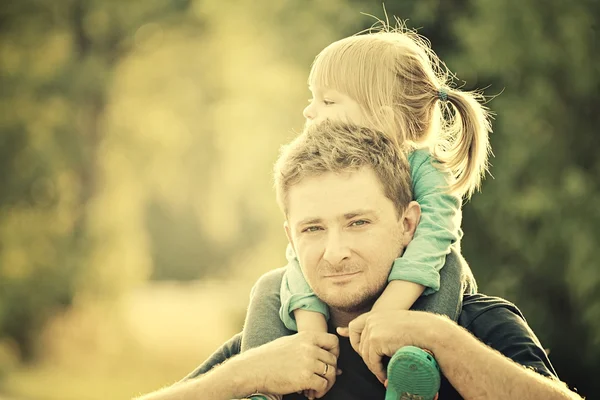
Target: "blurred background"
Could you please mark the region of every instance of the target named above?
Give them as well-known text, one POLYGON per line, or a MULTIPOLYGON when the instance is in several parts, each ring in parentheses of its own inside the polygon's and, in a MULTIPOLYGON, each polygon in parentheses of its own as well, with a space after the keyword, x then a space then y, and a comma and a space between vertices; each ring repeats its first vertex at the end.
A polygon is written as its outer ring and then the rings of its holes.
MULTIPOLYGON (((290 140, 303 124, 301 112, 310 96, 305 83, 313 56, 331 42, 368 27, 384 15, 381 1, 335 0, 170 0, 125 1, 121 0, 3 0, 0 11, 0 400, 126 399, 179 380, 241 327, 251 286, 262 273, 284 264, 285 236, 271 186, 271 168, 280 146, 290 140)), ((424 0, 388 2, 386 10, 426 36, 465 89, 485 88, 495 113, 491 175, 464 210, 463 250, 484 293, 502 296, 518 304, 546 348, 561 378, 591 399, 600 389, 600 274, 598 248, 600 241, 600 116, 599 2, 595 0, 564 1, 560 0, 424 0)))

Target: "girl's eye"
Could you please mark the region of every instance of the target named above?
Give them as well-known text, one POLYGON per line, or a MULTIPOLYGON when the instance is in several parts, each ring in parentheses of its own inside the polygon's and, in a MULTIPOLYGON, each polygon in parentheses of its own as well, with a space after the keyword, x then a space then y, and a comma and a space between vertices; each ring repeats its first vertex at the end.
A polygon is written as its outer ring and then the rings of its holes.
POLYGON ((323 103, 326 105, 330 105, 334 104, 334 102, 329 100, 323 100, 323 103))

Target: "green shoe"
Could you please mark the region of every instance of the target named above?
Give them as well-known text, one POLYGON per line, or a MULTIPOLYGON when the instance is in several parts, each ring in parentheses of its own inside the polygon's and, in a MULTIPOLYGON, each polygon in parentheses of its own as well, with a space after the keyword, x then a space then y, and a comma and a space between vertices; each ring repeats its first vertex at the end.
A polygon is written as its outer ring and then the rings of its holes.
POLYGON ((264 394, 256 393, 251 396, 247 399, 243 399, 246 400, 281 400, 283 396, 278 395, 268 394, 264 394))
POLYGON ((405 346, 398 350, 390 360, 387 369, 387 387, 385 400, 433 400, 440 389, 441 378, 439 367, 433 356, 425 350, 412 346, 405 346))
POLYGON ((281 395, 269 394, 255 393, 248 398, 242 400, 282 400, 282 396, 281 395))

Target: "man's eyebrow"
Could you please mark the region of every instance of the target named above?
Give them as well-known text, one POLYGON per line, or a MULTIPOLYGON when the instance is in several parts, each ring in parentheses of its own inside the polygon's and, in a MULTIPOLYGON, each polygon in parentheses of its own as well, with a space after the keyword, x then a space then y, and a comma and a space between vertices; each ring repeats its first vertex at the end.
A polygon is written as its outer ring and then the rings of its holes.
POLYGON ((322 222, 322 219, 317 217, 310 217, 303 220, 299 221, 297 225, 300 225, 317 224, 322 222))
POLYGON ((355 210, 344 214, 344 219, 350 219, 354 218, 358 216, 362 216, 372 214, 376 214, 374 210, 366 209, 358 209, 360 210, 355 210))
MULTIPOLYGON (((354 218, 358 216, 373 215, 377 214, 375 210, 367 209, 358 209, 343 214, 342 219, 348 220, 354 218)), ((297 223, 298 226, 305 225, 315 224, 319 224, 323 222, 323 219, 319 217, 309 217, 302 220, 297 223)))

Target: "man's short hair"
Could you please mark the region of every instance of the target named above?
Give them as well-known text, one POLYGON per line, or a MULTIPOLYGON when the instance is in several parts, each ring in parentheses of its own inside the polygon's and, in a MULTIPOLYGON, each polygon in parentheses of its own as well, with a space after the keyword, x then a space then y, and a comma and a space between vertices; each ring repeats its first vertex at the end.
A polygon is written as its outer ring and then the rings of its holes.
POLYGON ((288 194, 291 187, 307 177, 318 176, 328 172, 339 173, 356 171, 364 167, 370 167, 378 178, 385 194, 394 204, 400 217, 412 198, 412 191, 409 165, 404 152, 386 134, 369 128, 346 123, 325 121, 307 126, 302 133, 287 145, 283 146, 274 168, 274 179, 278 204, 286 216, 288 216, 288 194))

